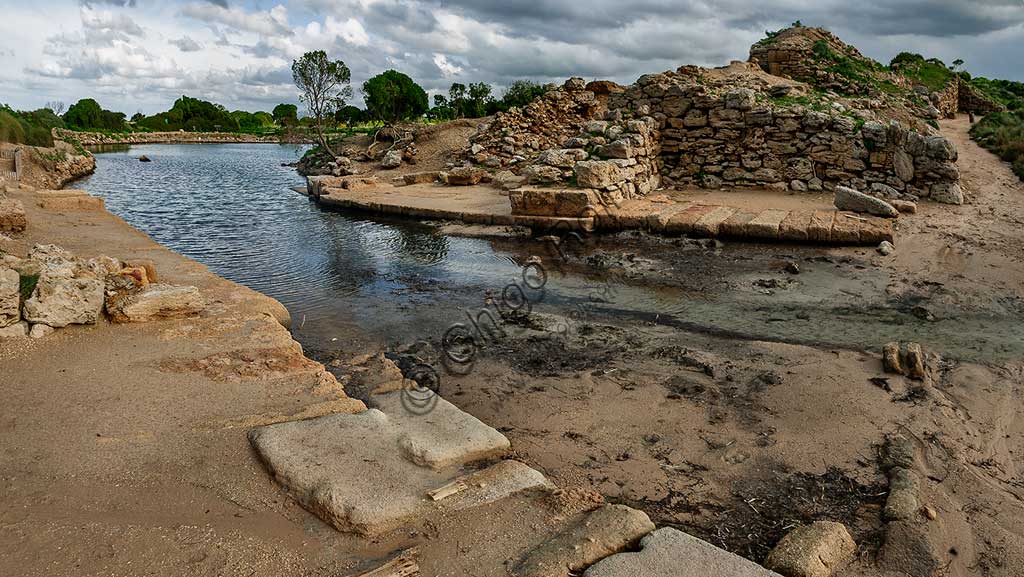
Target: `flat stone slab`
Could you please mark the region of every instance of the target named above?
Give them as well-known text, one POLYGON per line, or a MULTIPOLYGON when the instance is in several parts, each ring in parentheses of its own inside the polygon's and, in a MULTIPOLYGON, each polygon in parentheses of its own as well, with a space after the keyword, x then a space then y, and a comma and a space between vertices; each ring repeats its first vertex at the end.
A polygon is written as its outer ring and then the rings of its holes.
POLYGON ((475 461, 498 457, 510 450, 510 443, 504 435, 440 397, 435 395, 431 401, 431 409, 423 414, 408 402, 403 402, 403 392, 383 394, 370 397, 371 405, 385 413, 393 424, 399 428, 398 445, 404 457, 418 465, 438 470, 475 461))
POLYGON ((567 577, 574 575, 599 560, 633 545, 644 535, 654 530, 655 526, 644 512, 621 505, 605 505, 565 529, 525 555, 511 570, 513 577, 567 577))
POLYGON ((670 528, 662 528, 647 535, 641 541, 642 550, 638 552, 620 553, 609 557, 592 566, 584 573, 584 577, 772 577, 782 577, 759 565, 680 531, 670 528))
POLYGON ((335 414, 307 420, 270 425, 250 431, 250 441, 275 479, 304 507, 341 531, 374 536, 439 511, 464 509, 489 503, 527 489, 551 487, 540 473, 516 461, 502 461, 481 471, 466 473, 459 465, 507 451, 508 441, 502 435, 437 397, 438 403, 428 415, 412 414, 401 406, 401 392, 376 397, 378 405, 390 409, 391 415, 374 408, 359 414, 335 414), (430 495, 439 489, 453 487, 439 499, 430 495))

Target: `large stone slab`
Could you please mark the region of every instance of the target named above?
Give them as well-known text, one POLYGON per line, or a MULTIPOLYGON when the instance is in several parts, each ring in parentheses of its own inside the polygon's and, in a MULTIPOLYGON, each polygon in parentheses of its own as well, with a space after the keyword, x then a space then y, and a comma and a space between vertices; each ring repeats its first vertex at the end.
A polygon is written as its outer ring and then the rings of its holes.
POLYGON ((835 192, 834 203, 837 209, 870 214, 883 217, 894 218, 899 216, 898 212, 892 205, 885 201, 868 195, 847 187, 841 186, 837 186, 835 192))
POLYGON ((779 575, 743 558, 716 547, 704 541, 672 528, 662 528, 647 535, 641 541, 642 550, 638 552, 622 553, 607 558, 595 564, 584 573, 584 577, 780 577, 779 575))
POLYGON ((605 505, 565 529, 525 555, 511 570, 514 577, 570 577, 599 560, 633 545, 644 535, 654 530, 654 525, 645 513, 622 505, 605 505))
POLYGON ((158 319, 178 318, 201 313, 205 308, 205 300, 196 287, 161 284, 149 284, 136 291, 117 295, 107 300, 106 305, 107 311, 114 322, 146 322, 158 319))
POLYGON ((819 521, 796 529, 785 536, 776 546, 765 561, 765 565, 774 569, 788 577, 828 577, 854 557, 857 547, 845 526, 840 523, 824 521, 819 521))
POLYGON ((748 222, 745 228, 746 236, 750 238, 763 239, 778 239, 782 222, 789 216, 790 212, 785 210, 769 209, 762 212, 748 222))
POLYGON ((439 397, 436 418, 404 413, 405 409, 395 407, 403 393, 391 393, 382 404, 393 411, 390 416, 374 408, 355 415, 341 414, 257 428, 250 432, 250 441, 273 476, 300 504, 341 531, 377 535, 441 510, 457 510, 486 504, 527 489, 550 487, 542 475, 517 461, 503 461, 484 470, 467 474, 458 466, 484 455, 493 455, 508 442, 496 432, 482 432, 473 417, 459 415, 439 397), (452 495, 436 501, 429 495, 442 487, 455 489, 444 493, 452 495), (415 463, 453 463, 444 470, 415 463))

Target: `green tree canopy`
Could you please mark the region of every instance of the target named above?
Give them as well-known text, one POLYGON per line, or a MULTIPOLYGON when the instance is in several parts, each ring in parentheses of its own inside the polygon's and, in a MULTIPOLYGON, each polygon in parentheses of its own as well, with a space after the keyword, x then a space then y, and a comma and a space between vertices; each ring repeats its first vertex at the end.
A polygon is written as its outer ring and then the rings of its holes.
POLYGON ((367 121, 367 113, 355 106, 348 105, 341 108, 336 112, 334 117, 336 121, 351 126, 367 121))
POLYGON ((81 130, 98 129, 103 128, 102 124, 103 120, 103 110, 96 100, 89 98, 81 100, 70 106, 64 116, 64 122, 68 127, 81 130))
POLYGON ((351 97, 352 91, 349 85, 351 76, 349 69, 342 60, 330 60, 325 51, 319 50, 306 53, 292 64, 293 80, 296 86, 301 92, 301 97, 315 121, 318 140, 321 146, 329 153, 333 155, 323 131, 323 122, 328 118, 333 116, 334 112, 345 105, 346 99, 351 97))
POLYGON ((283 126, 285 125, 296 124, 298 121, 298 107, 293 104, 282 103, 275 106, 272 112, 273 120, 278 124, 283 126))
POLYGON ((515 107, 522 108, 534 101, 537 98, 544 94, 545 90, 543 86, 534 82, 527 80, 518 80, 513 82, 508 86, 503 95, 501 100, 501 104, 504 109, 515 107))
POLYGON ((427 93, 408 76, 395 70, 389 70, 366 81, 362 88, 367 107, 367 111, 371 118, 379 120, 389 124, 422 116, 429 108, 427 93))

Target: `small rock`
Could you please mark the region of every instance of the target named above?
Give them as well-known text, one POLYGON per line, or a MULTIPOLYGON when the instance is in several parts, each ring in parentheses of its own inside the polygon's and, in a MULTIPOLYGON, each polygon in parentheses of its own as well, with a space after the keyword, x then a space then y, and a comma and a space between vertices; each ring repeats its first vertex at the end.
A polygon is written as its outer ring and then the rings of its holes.
POLYGON ((43 338, 49 335, 54 332, 54 328, 47 325, 41 324, 35 324, 30 328, 29 336, 34 339, 38 339, 43 338))
POLYGON ((883 512, 883 518, 888 521, 905 520, 910 519, 919 511, 918 494, 918 482, 917 475, 912 470, 901 467, 893 468, 890 474, 890 491, 883 512))
POLYGON ((891 242, 887 241, 882 241, 878 247, 877 246, 877 251, 883 256, 888 256, 895 252, 895 246, 891 242))
POLYGON ((907 374, 902 362, 901 349, 899 342, 889 342, 883 348, 883 362, 884 370, 888 373, 903 375, 907 374))
POLYGON ((382 168, 388 169, 392 169, 400 167, 402 163, 402 155, 400 151, 396 150, 390 150, 385 155, 382 161, 382 168))
POLYGON ((20 320, 20 276, 18 272, 9 268, 0 268, 0 327, 6 327, 16 323, 20 320))
POLYGON ((151 160, 148 156, 144 155, 141 155, 138 160, 141 162, 151 162, 151 160))
POLYGON ((28 336, 29 332, 29 325, 26 321, 22 321, 0 329, 0 339, 9 338, 24 338, 28 336))
POLYGON ((469 186, 479 184, 486 173, 482 170, 467 166, 463 166, 452 169, 446 175, 445 181, 448 185, 457 186, 469 186))
POLYGON ((897 217, 899 213, 892 205, 885 201, 862 193, 847 187, 837 186, 835 193, 834 205, 839 209, 891 218, 897 217))
POLYGON ((926 374, 925 367, 924 356, 921 345, 917 343, 908 343, 906 349, 906 354, 905 359, 907 370, 907 374, 911 379, 920 380, 924 379, 926 374))
POLYGON ((785 267, 786 271, 791 274, 800 274, 800 268, 798 263, 792 261, 788 261, 785 267))
POLYGON ((917 211, 917 204, 911 201, 895 199, 889 202, 902 214, 915 214, 917 211))
POLYGON ((936 509, 929 505, 927 505, 922 508, 922 512, 927 519, 931 520, 936 520, 938 516, 936 509))
POLYGON ((788 577, 828 577, 851 559, 856 551, 856 544, 843 524, 825 521, 819 521, 809 525, 800 527, 787 534, 771 552, 764 563, 766 567, 788 577))

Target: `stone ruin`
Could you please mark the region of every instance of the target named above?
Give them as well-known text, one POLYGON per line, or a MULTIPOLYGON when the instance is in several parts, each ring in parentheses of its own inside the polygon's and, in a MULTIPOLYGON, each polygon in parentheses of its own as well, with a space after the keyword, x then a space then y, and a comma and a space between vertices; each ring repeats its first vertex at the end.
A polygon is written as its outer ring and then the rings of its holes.
MULTIPOLYGON (((632 86, 606 91, 599 107, 598 98, 580 78, 572 79, 523 111, 500 115, 474 137, 469 159, 488 168, 507 168, 520 175, 528 185, 591 191, 604 202, 617 202, 643 196, 658 188, 761 188, 795 192, 830 191, 841 185, 885 198, 960 204, 964 200, 955 146, 921 120, 901 122, 905 108, 894 112, 885 97, 846 98, 761 70, 764 65, 777 74, 810 77, 816 74, 799 67, 799 60, 777 49, 754 46, 753 61, 710 70, 687 65, 671 72, 644 75, 632 86), (557 111, 573 110, 561 117, 557 111)), ((826 31, 822 39, 837 49, 864 58, 826 31)), ((801 36, 802 45, 815 40, 801 36)))

